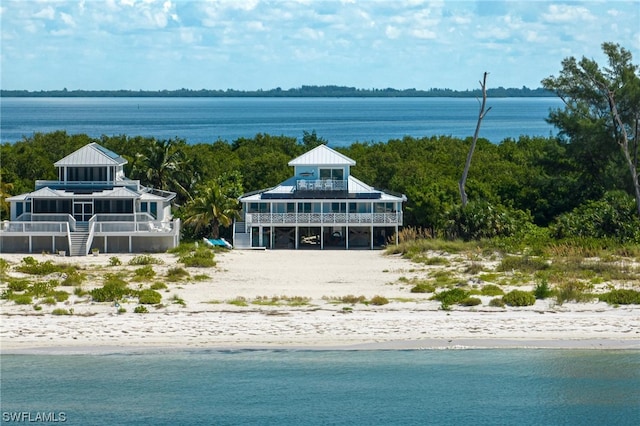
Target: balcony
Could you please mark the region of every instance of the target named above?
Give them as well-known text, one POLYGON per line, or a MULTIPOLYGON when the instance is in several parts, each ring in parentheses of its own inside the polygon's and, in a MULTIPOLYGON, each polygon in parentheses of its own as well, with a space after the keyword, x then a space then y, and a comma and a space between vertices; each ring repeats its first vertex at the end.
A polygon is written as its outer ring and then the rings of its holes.
POLYGON ((348 180, 336 180, 324 179, 322 180, 296 180, 296 191, 348 191, 348 180))
POLYGON ((289 225, 304 224, 328 224, 332 225, 339 224, 349 224, 402 225, 402 212, 391 212, 389 213, 255 213, 246 215, 246 222, 253 224, 285 224, 289 225))

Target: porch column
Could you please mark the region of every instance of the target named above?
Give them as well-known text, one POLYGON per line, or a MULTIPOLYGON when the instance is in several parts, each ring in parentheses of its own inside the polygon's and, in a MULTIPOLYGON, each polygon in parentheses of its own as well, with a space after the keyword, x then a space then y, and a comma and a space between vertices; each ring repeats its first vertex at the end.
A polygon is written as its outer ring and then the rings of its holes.
POLYGON ((371 225, 370 230, 370 249, 373 250, 374 246, 374 229, 373 225, 371 225))
POLYGON ((29 253, 32 253, 32 237, 30 234, 29 239, 29 253))
POLYGON ((55 240, 55 236, 52 236, 52 250, 51 254, 56 253, 56 247, 55 240))
POLYGON ((264 246, 263 241, 263 227, 261 226, 259 226, 259 238, 258 245, 259 247, 263 247, 264 246))
POLYGON ((325 249, 324 248, 324 226, 321 226, 320 243, 321 241, 321 250, 325 249))
POLYGON ((129 249, 129 253, 132 253, 133 252, 132 247, 132 236, 130 236, 128 237, 129 249))
POLYGON ((345 247, 347 251, 349 248, 349 223, 347 220, 345 228, 345 247))
POLYGON ((294 244, 296 251, 299 247, 299 228, 296 224, 294 234, 295 242, 295 246, 294 244))
POLYGON ((395 229, 395 236, 396 236, 395 240, 395 244, 397 245, 399 244, 399 240, 398 231, 399 228, 396 222, 395 229))

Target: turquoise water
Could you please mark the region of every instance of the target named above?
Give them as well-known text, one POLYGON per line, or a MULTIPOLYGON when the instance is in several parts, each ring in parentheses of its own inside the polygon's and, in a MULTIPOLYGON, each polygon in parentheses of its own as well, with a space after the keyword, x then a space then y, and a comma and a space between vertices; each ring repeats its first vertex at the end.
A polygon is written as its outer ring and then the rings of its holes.
MULTIPOLYGON (((241 137, 251 138, 260 133, 289 136, 301 139, 304 131, 314 131, 332 146, 344 146, 356 142, 383 142, 408 136, 418 137, 446 135, 463 138, 472 137, 476 126, 479 103, 473 98, 129 98, 0 98, 0 141, 15 142, 36 132, 66 131, 71 134, 83 133, 95 138, 104 135, 152 136, 159 139, 180 138, 190 143, 213 142, 219 139, 230 142, 241 137)), ((483 121, 480 136, 496 143, 508 138, 516 139, 521 135, 548 137, 556 130, 545 121, 551 108, 559 108, 563 105, 558 98, 497 98, 487 101, 492 108, 483 121)))
POLYGON ((3 418, 14 413, 53 413, 66 419, 65 424, 93 425, 138 424, 148 425, 199 424, 232 425, 242 424, 305 425, 451 424, 556 425, 633 425, 640 419, 640 351, 618 351, 493 349, 489 350, 364 351, 296 351, 292 350, 196 351, 95 355, 5 355, 1 357, 3 418))

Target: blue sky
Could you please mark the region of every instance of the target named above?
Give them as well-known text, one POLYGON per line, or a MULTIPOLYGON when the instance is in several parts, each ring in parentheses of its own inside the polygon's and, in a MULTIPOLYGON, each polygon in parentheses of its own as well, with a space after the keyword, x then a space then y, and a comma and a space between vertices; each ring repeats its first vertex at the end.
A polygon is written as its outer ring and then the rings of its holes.
POLYGON ((339 85, 367 88, 427 89, 431 88, 476 89, 484 71, 489 71, 488 87, 539 87, 542 79, 560 72, 562 58, 587 56, 605 64, 600 45, 606 41, 618 43, 633 53, 634 63, 640 63, 640 1, 527 1, 305 0, 1 0, 1 88, 35 90, 66 89, 232 89, 248 90, 299 87, 303 85, 339 85))

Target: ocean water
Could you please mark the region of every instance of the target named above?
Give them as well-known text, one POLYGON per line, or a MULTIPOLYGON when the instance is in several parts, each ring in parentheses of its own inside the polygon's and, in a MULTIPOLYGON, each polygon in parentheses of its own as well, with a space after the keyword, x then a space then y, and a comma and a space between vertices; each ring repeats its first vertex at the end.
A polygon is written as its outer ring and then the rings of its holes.
MULTIPOLYGON (((383 142, 408 136, 419 137, 445 135, 464 138, 473 136, 477 120, 479 104, 475 98, 0 98, 0 141, 14 142, 38 132, 65 130, 71 134, 87 134, 92 137, 106 135, 151 136, 159 139, 180 138, 190 143, 204 143, 222 140, 230 142, 241 137, 251 138, 260 133, 289 136, 301 139, 304 131, 315 132, 332 146, 344 146, 356 142, 383 142)), ((563 106, 558 98, 497 98, 487 100, 491 109, 482 122, 480 136, 498 144, 507 137, 516 139, 522 135, 546 137, 557 133, 555 128, 546 122, 550 109, 563 106)))
POLYGON ((637 425, 640 418, 640 352, 596 350, 479 349, 475 350, 301 351, 294 350, 170 351, 92 355, 5 355, 1 357, 3 421, 19 415, 34 420, 38 415, 62 418, 70 425, 206 425, 425 425, 637 425))

